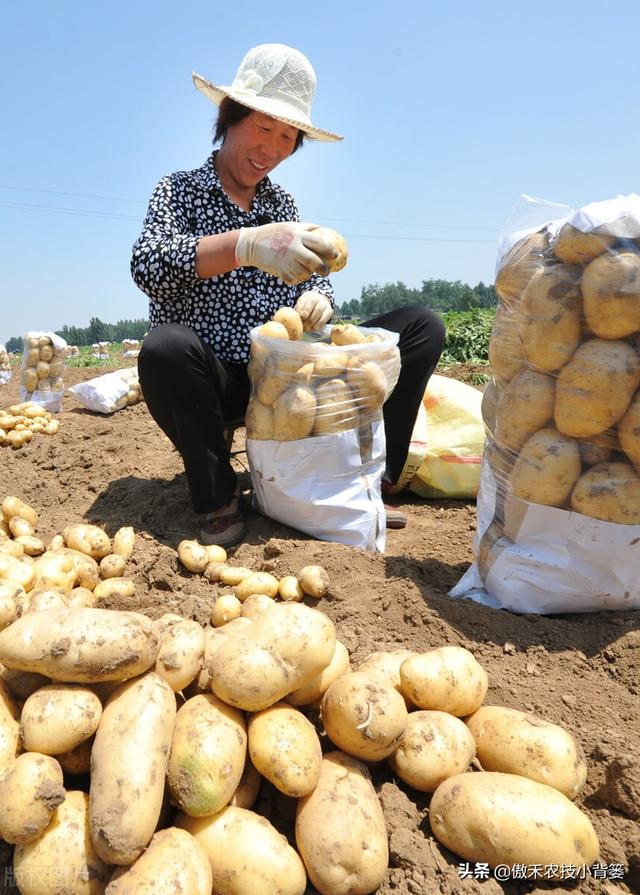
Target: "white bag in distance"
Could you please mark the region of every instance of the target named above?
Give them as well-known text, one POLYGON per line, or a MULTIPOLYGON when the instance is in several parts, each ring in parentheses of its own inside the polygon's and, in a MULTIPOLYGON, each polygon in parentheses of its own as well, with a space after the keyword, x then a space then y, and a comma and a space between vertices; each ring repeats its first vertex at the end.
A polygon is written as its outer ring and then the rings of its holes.
POLYGON ((19 394, 21 402, 33 402, 41 405, 50 412, 57 412, 61 410, 64 387, 64 373, 66 365, 67 342, 54 332, 31 331, 24 336, 24 343, 19 394))
POLYGON ((0 384, 7 384, 11 379, 12 373, 8 354, 4 345, 0 343, 0 384))
POLYGON ((140 400, 140 395, 133 401, 135 391, 139 392, 138 376, 136 366, 111 372, 75 385, 68 389, 86 409, 106 414, 110 414, 140 400))

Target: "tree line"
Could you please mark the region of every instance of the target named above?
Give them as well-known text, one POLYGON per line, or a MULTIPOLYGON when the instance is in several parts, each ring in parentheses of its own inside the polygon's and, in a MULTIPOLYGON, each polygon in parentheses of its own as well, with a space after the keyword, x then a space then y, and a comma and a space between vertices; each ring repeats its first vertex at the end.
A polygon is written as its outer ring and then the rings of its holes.
MULTIPOLYGON (((121 320, 114 324, 105 323, 97 317, 92 317, 87 328, 65 325, 55 333, 63 338, 68 344, 80 347, 93 345, 98 342, 120 342, 125 339, 136 339, 141 340, 150 327, 147 319, 121 320)), ((23 337, 11 337, 6 344, 6 350, 12 352, 21 352, 23 348, 23 337)))
POLYGON ((497 294, 493 285, 486 286, 482 281, 473 287, 460 281, 452 281, 437 279, 424 280, 419 290, 410 288, 400 281, 383 285, 373 284, 362 288, 360 298, 347 301, 336 309, 340 316, 361 319, 372 317, 408 305, 422 305, 440 312, 470 310, 476 308, 494 308, 497 303, 497 294))

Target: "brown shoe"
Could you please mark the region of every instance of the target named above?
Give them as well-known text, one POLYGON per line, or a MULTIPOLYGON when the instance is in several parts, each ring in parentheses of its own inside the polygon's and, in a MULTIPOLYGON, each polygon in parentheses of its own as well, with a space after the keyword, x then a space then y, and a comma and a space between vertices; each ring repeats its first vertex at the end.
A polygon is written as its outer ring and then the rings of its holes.
POLYGON ((200 542, 205 545, 215 545, 225 548, 239 543, 244 539, 246 532, 246 524, 245 519, 248 506, 244 496, 241 492, 232 497, 226 508, 228 512, 208 516, 203 525, 200 534, 200 542))

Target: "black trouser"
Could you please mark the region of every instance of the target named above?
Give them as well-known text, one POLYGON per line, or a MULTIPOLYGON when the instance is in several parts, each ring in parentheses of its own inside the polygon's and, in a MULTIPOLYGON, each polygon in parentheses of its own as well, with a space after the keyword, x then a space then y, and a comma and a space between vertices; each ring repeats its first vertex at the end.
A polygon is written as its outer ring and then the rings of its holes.
MULTIPOLYGON (((225 504, 234 492, 238 479, 231 465, 224 435, 224 423, 242 416, 248 403, 250 388, 245 364, 228 364, 219 360, 210 346, 189 328, 178 324, 164 324, 152 329, 144 340, 138 361, 140 381, 149 412, 182 456, 195 513, 207 513, 225 504)), ((387 447, 386 479, 395 483, 404 466, 417 413, 427 382, 439 359, 444 340, 444 325, 436 313, 419 306, 396 309, 366 322, 364 326, 381 327, 400 334, 401 370, 397 385, 383 409, 387 447)))

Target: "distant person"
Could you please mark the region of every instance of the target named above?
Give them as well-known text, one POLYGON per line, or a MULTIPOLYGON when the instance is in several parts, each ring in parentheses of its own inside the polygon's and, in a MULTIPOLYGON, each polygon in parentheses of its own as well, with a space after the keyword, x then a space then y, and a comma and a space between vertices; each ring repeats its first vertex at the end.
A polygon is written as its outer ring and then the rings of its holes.
MULTIPOLYGON (((230 87, 218 87, 194 73, 194 85, 219 107, 213 143, 222 142, 201 167, 164 176, 153 193, 141 233, 133 247, 131 270, 135 282, 149 297, 150 332, 144 340, 139 358, 139 376, 149 411, 182 456, 194 511, 205 516, 199 540, 230 547, 244 538, 246 507, 224 438, 225 422, 244 416, 251 390, 247 373, 251 329, 267 321, 282 306, 294 306, 309 329, 321 329, 333 316, 333 296, 326 259, 334 256, 332 247, 314 233, 315 225, 301 223, 293 197, 269 179, 270 172, 301 147, 304 138, 326 142, 341 140, 340 136, 312 125, 310 114, 317 79, 311 64, 300 51, 280 44, 264 44, 247 52, 230 87)), ((406 460, 413 426, 425 387, 441 353, 445 329, 439 317, 426 308, 401 308, 365 323, 400 333, 401 372, 396 388, 384 406, 387 453, 385 483, 395 483, 406 460)), ((400 511, 388 509, 387 525, 403 528, 407 518, 400 511)), ((397 161, 389 165, 388 176, 397 170, 397 161)))

